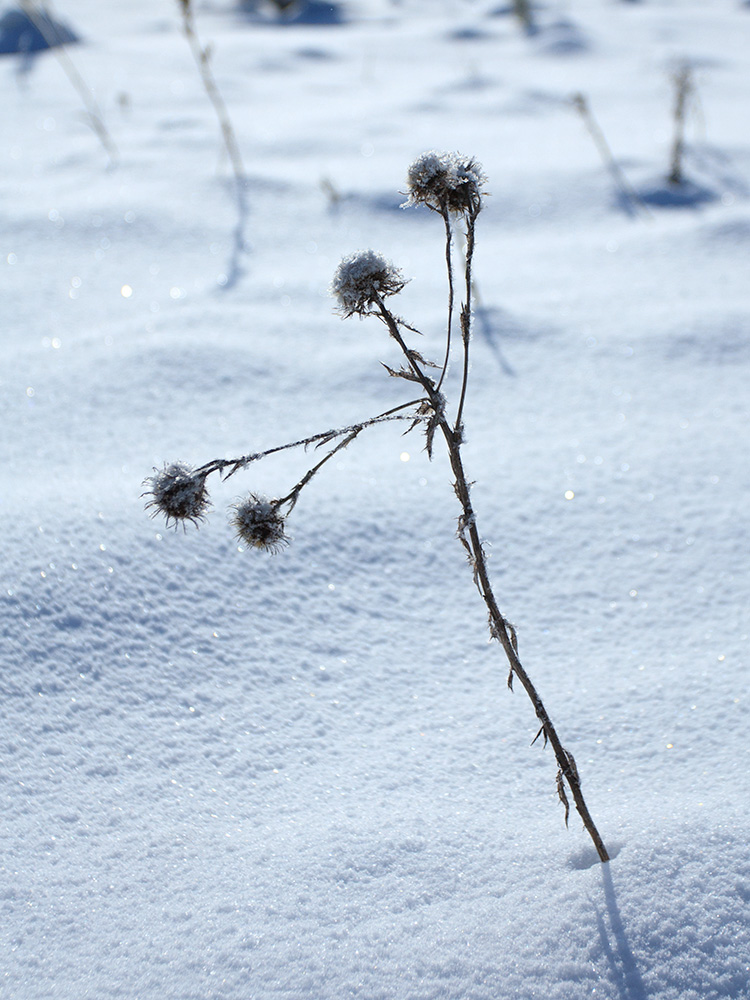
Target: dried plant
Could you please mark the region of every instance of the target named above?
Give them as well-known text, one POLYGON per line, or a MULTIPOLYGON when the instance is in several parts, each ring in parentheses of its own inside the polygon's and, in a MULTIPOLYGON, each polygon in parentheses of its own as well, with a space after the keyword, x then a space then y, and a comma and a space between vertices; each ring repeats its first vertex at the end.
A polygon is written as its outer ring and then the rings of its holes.
POLYGON ((236 137, 226 106, 211 69, 210 60, 210 50, 201 44, 195 27, 192 0, 178 0, 183 22, 183 28, 201 77, 204 88, 218 119, 224 143, 236 181, 244 185, 245 173, 236 137))
POLYGON ((105 125, 103 116, 92 91, 85 81, 70 54, 66 40, 56 26, 54 18, 50 15, 46 4, 37 0, 20 0, 20 8, 38 30, 55 56, 71 84, 79 95, 86 111, 86 119, 100 141, 108 156, 112 167, 117 163, 118 151, 115 143, 105 125))
POLYGON ((527 34, 531 35, 535 34, 537 29, 530 0, 512 0, 513 13, 527 34))
POLYGON ((455 153, 428 152, 417 159, 408 170, 408 205, 425 206, 443 219, 448 290, 447 322, 444 353, 441 363, 430 362, 407 343, 415 329, 386 304, 406 283, 401 271, 382 255, 370 249, 343 258, 330 286, 341 315, 377 319, 396 343, 403 358, 401 368, 386 367, 389 375, 418 386, 418 397, 361 422, 232 459, 216 459, 192 470, 178 462, 156 472, 148 481, 149 506, 172 522, 201 521, 209 503, 205 482, 214 473, 225 479, 272 453, 298 447, 322 449, 326 452, 282 498, 270 499, 253 494, 233 506, 232 522, 240 539, 254 548, 276 551, 286 543, 285 523, 305 486, 331 458, 355 440, 367 428, 389 421, 408 421, 407 432, 419 427, 424 432, 428 457, 432 457, 436 437, 443 439, 454 478, 453 486, 460 506, 457 536, 466 553, 476 586, 488 612, 490 636, 501 644, 509 664, 508 685, 511 690, 516 679, 528 694, 540 725, 536 738, 551 744, 557 764, 557 792, 565 810, 566 826, 570 812, 569 793, 603 863, 610 858, 586 805, 575 760, 562 743, 539 694, 519 658, 515 628, 502 614, 493 591, 462 457, 464 406, 467 392, 472 324, 472 271, 476 225, 485 197, 485 176, 477 161, 455 153), (454 233, 463 226, 462 264, 462 303, 458 311, 459 347, 454 342, 455 322, 454 233), (458 402, 451 408, 442 390, 454 351, 460 354, 461 375, 458 402))
POLYGON ((674 125, 674 132, 670 158, 670 171, 667 179, 670 184, 680 185, 684 182, 683 163, 685 148, 685 127, 689 100, 694 91, 694 85, 692 69, 690 65, 686 63, 678 67, 671 76, 674 89, 673 119, 674 125))
POLYGON ((240 260, 246 249, 245 234, 248 215, 247 192, 247 180, 236 137, 227 108, 213 74, 210 61, 211 57, 210 49, 201 44, 195 27, 192 0, 178 0, 182 18, 184 32, 201 77, 204 88, 217 116, 226 151, 232 168, 235 184, 235 197, 237 212, 237 220, 233 232, 232 251, 223 286, 227 290, 235 285, 241 274, 240 260))
POLYGON ((591 137, 603 162, 621 193, 626 203, 632 207, 633 212, 640 211, 647 215, 651 215, 649 210, 629 181, 620 165, 615 159, 602 130, 592 112, 589 101, 583 93, 578 92, 572 95, 570 99, 571 104, 578 113, 591 137))

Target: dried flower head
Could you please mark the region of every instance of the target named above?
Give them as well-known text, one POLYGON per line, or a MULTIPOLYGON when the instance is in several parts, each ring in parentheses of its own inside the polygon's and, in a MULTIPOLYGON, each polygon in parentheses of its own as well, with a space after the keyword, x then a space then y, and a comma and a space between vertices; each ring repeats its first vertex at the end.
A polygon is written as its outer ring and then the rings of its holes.
POLYGON ((459 214, 466 213, 476 215, 482 206, 486 178, 480 165, 473 159, 456 152, 441 152, 431 151, 423 154, 411 164, 407 177, 409 199, 402 207, 422 204, 439 213, 459 214))
POLYGON ((285 532, 285 519, 274 502, 263 496, 251 493, 233 506, 231 522, 236 530, 237 538, 250 546, 271 552, 277 552, 289 542, 285 532))
POLYGON ((181 462, 174 462, 155 472, 145 483, 150 487, 145 495, 153 498, 146 504, 146 508, 154 508, 153 516, 159 513, 165 516, 168 526, 190 521, 196 524, 205 517, 205 513, 211 505, 205 483, 205 476, 195 475, 191 466, 181 462))
POLYGON ((358 251, 342 259, 334 275, 330 288, 331 293, 338 301, 339 308, 344 316, 350 316, 355 313, 365 315, 377 300, 399 293, 406 283, 402 273, 392 262, 374 250, 358 251))

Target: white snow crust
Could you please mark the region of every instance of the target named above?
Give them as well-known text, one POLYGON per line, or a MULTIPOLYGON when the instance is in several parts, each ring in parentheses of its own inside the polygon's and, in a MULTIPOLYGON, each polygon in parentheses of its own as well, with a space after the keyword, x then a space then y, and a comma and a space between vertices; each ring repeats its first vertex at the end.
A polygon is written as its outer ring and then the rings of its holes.
MULTIPOLYGON (((233 121, 248 179, 241 213, 217 123, 170 0, 58 0, 54 14, 82 41, 67 50, 94 95, 119 154, 111 165, 54 51, 2 55, 0 350, 2 577, 0 581, 0 997, 9 1000, 709 1000, 750 998, 750 791, 748 625, 750 298, 750 7, 735 0, 550 0, 535 7, 538 30, 528 36, 499 0, 361 0, 303 5, 280 21, 267 7, 216 0, 195 3, 195 23, 233 121), (321 453, 281 452, 210 488, 214 506, 200 530, 171 531, 144 511, 143 481, 156 467, 238 456, 365 419, 409 399, 414 387, 383 372, 402 361, 381 323, 337 316, 327 290, 338 262, 359 246, 374 247, 410 279, 393 308, 424 333, 413 345, 433 361, 442 359, 446 296, 442 219, 424 209, 402 210, 408 166, 425 150, 458 150, 482 164, 489 194, 478 224, 474 274, 478 293, 464 456, 499 604, 518 631, 520 653, 580 771, 588 804, 614 859, 602 867, 575 813, 566 832, 550 748, 529 747, 538 726, 525 694, 506 690, 506 668, 455 534, 458 511, 446 454, 396 423, 369 428, 306 486, 287 524, 292 544, 274 556, 239 546, 225 512, 240 494, 285 495, 321 453), (685 60, 694 68, 683 188, 668 186, 673 69, 685 60), (570 98, 582 93, 633 193, 622 193, 570 98)), ((443 389, 455 401, 460 373, 455 364, 443 389)))

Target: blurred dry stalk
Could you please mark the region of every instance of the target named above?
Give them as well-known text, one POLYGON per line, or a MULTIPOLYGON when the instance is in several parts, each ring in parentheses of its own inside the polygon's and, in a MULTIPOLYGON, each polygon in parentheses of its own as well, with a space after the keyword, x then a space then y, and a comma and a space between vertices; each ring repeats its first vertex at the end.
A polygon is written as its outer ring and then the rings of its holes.
POLYGON ((694 82, 692 68, 688 63, 683 63, 672 73, 672 80, 674 91, 673 118, 674 126, 674 132, 670 158, 670 171, 668 177, 668 183, 679 186, 684 181, 683 162, 685 147, 685 128, 687 115, 688 103, 694 92, 694 82))
POLYGON ((615 183, 627 201, 634 208, 651 217, 651 213, 629 181, 614 157, 602 130, 592 113, 587 97, 583 93, 579 92, 572 95, 570 99, 571 104, 579 114, 597 149, 604 165, 611 175, 615 183))
POLYGON ((536 25, 533 16, 530 0, 512 0, 512 6, 514 14, 528 35, 532 35, 536 33, 536 25))
POLYGON ((192 0, 178 0, 182 16, 184 31, 200 74, 203 85, 215 111, 220 127, 225 147, 231 164, 235 179, 240 188, 244 185, 246 178, 236 137, 226 106, 212 72, 210 64, 210 50, 202 46, 196 32, 192 4, 192 0))
POLYGON ((457 535, 472 569, 474 582, 487 608, 490 637, 501 644, 509 665, 508 688, 518 679, 531 701, 540 727, 535 738, 551 744, 557 764, 556 791, 564 807, 567 826, 570 810, 569 793, 603 863, 610 857, 587 807, 574 757, 563 745, 536 688, 519 659, 516 629, 501 613, 492 586, 462 457, 464 436, 463 413, 467 390, 472 332, 473 263, 476 224, 485 196, 483 172, 475 160, 453 153, 429 152, 418 158, 408 170, 409 205, 424 206, 441 217, 444 227, 448 293, 445 352, 441 363, 432 362, 406 343, 411 334, 420 332, 388 307, 385 300, 400 293, 406 282, 400 270, 374 250, 360 251, 342 259, 330 287, 343 317, 374 318, 381 322, 401 353, 401 367, 384 366, 389 375, 417 386, 421 396, 352 426, 334 429, 274 448, 233 459, 217 459, 194 469, 179 462, 164 467, 148 479, 149 506, 176 524, 201 521, 210 505, 205 481, 213 472, 226 479, 269 454, 296 447, 328 449, 287 494, 272 500, 253 493, 234 505, 232 521, 240 540, 251 547, 277 552, 287 541, 283 526, 304 487, 333 456, 353 442, 365 429, 389 421, 408 421, 407 433, 418 426, 423 429, 428 457, 432 458, 436 435, 444 439, 454 480, 453 487, 460 506, 457 535), (454 233, 462 225, 463 301, 458 310, 459 347, 454 342, 455 303, 456 293, 453 262, 454 233), (459 399, 451 415, 443 390, 455 347, 460 355, 459 399))
POLYGON ((102 114, 91 89, 86 83, 70 55, 67 45, 55 29, 55 22, 50 13, 48 4, 31 0, 20 0, 20 8, 36 27, 55 56, 70 82, 80 96, 86 110, 87 121, 99 139, 109 158, 111 165, 115 165, 118 158, 118 150, 105 125, 102 114))

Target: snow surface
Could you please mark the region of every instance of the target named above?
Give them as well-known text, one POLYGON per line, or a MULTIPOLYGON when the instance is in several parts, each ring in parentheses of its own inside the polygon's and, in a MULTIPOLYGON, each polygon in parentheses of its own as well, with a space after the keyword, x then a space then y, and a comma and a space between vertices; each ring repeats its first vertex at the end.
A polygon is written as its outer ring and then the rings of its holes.
POLYGON ((219 0, 198 4, 195 19, 234 123, 248 177, 246 217, 240 216, 218 128, 171 1, 61 2, 54 14, 83 41, 67 51, 94 94, 120 155, 112 168, 54 51, 3 56, 1 440, 3 534, 0 756, 0 996, 5 1000, 344 1000, 507 999, 705 1000, 750 997, 750 896, 747 618, 750 173, 750 7, 735 0, 553 0, 537 8, 538 32, 527 36, 498 0, 367 0, 311 5, 280 24, 267 11, 219 0), (455 533, 456 504, 446 457, 391 424, 370 429, 306 487, 289 524, 294 543, 277 556, 238 550, 225 509, 245 489, 280 496, 309 468, 310 453, 283 453, 212 489, 215 511, 200 531, 170 532, 144 513, 141 481, 157 466, 244 454, 368 417, 408 398, 378 363, 398 364, 396 348, 376 322, 338 319, 326 290, 341 256, 371 246, 411 277, 397 308, 424 331, 420 352, 439 356, 446 316, 441 221, 425 210, 400 211, 408 163, 428 149, 459 150, 482 163, 492 195, 480 219, 475 273, 482 307, 476 321, 465 458, 501 609, 518 627, 521 657, 579 765, 589 806, 614 858, 602 867, 576 817, 565 831, 551 752, 530 744, 536 720, 523 692, 508 693, 502 651, 487 642, 486 619, 455 533), (683 59, 695 68, 682 199, 665 183, 672 132, 670 71, 683 59), (581 92, 640 202, 621 194, 570 98, 581 92))

